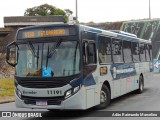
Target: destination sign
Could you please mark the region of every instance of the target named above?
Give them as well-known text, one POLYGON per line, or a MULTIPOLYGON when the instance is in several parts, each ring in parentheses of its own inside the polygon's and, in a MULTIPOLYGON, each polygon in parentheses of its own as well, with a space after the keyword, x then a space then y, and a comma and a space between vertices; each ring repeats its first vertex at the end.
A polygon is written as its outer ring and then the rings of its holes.
POLYGON ((67 35, 66 30, 64 29, 58 29, 56 30, 45 30, 33 31, 29 31, 23 32, 24 39, 25 38, 31 38, 40 37, 53 36, 67 35))
POLYGON ((51 28, 39 29, 41 28, 35 29, 27 29, 21 30, 18 32, 17 39, 22 39, 35 38, 46 37, 59 36, 63 36, 74 35, 76 34, 76 30, 72 27, 68 28, 51 28))

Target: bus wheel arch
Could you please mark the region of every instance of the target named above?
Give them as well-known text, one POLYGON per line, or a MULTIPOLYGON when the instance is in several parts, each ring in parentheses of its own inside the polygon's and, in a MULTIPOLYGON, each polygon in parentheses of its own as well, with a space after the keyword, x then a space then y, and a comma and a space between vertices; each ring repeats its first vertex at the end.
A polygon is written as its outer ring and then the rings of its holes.
POLYGON ((107 107, 110 103, 111 97, 111 91, 110 86, 108 81, 105 81, 102 86, 100 93, 100 104, 94 107, 97 109, 103 109, 107 107))
POLYGON ((109 82, 106 80, 103 84, 108 87, 108 88, 110 92, 110 96, 111 94, 111 88, 109 82))

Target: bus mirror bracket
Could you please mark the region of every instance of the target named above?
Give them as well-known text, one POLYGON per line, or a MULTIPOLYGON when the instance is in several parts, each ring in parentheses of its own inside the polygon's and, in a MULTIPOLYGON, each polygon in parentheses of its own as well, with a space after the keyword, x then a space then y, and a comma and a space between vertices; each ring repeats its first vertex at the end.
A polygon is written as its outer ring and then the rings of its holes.
POLYGON ((8 45, 7 44, 6 53, 6 62, 13 67, 15 67, 18 63, 18 59, 19 55, 18 51, 19 49, 17 44, 15 44, 17 43, 13 41, 13 42, 8 45), (17 56, 17 60, 15 57, 15 61, 13 62, 11 62, 10 57, 10 56, 12 53, 16 55, 13 56, 17 56), (16 52, 16 48, 18 48, 17 53, 16 52), (13 50, 12 51, 12 49, 13 49, 13 50))

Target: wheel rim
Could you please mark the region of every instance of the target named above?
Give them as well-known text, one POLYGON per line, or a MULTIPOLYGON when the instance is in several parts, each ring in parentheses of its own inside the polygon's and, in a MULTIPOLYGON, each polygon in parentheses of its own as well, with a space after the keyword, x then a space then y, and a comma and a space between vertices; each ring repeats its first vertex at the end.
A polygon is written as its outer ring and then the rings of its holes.
POLYGON ((100 102, 103 103, 107 100, 107 94, 103 91, 101 91, 100 102))

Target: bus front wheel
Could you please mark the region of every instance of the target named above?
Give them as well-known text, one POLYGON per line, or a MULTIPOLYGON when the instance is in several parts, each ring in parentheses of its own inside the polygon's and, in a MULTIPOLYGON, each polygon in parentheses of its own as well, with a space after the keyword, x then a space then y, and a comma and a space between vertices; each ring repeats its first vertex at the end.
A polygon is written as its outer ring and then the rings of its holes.
POLYGON ((97 109, 104 109, 105 108, 110 104, 111 96, 110 92, 107 86, 105 85, 103 85, 101 89, 100 96, 100 104, 94 107, 97 109))

